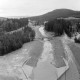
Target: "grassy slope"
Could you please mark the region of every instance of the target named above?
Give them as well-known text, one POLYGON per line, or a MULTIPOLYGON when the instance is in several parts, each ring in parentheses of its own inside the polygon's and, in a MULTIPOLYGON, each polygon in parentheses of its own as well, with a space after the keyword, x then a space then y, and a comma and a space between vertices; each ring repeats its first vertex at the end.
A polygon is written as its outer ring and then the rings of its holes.
POLYGON ((62 58, 63 56, 65 59, 65 55, 63 46, 60 39, 58 38, 53 38, 55 39, 51 40, 51 44, 53 45, 54 53, 53 53, 55 61, 56 61, 56 67, 61 67, 65 66, 65 64, 62 58))
POLYGON ((73 17, 71 16, 76 17, 80 17, 80 12, 79 11, 75 11, 68 9, 58 9, 54 10, 45 14, 39 16, 29 17, 29 19, 42 22, 49 20, 52 20, 56 18, 61 18, 62 17, 64 18, 69 17, 73 17))
POLYGON ((76 45, 74 44, 76 43, 72 43, 68 44, 76 60, 76 63, 80 74, 80 47, 76 45))

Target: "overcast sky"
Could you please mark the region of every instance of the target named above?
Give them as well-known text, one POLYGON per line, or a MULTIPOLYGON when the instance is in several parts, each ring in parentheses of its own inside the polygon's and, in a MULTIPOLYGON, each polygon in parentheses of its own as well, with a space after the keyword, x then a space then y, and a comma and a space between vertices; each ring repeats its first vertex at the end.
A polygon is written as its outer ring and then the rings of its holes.
POLYGON ((62 8, 66 8, 76 10, 80 10, 80 0, 0 0, 0 15, 1 17, 14 16, 31 16, 40 15, 53 10, 56 9, 62 8))

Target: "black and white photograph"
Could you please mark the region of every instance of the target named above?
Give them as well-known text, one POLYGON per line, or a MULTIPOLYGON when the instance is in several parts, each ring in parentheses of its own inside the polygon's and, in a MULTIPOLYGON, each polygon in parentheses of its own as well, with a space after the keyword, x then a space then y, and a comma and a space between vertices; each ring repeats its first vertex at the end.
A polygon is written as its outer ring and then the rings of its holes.
POLYGON ((0 0, 0 80, 80 80, 80 0, 0 0))

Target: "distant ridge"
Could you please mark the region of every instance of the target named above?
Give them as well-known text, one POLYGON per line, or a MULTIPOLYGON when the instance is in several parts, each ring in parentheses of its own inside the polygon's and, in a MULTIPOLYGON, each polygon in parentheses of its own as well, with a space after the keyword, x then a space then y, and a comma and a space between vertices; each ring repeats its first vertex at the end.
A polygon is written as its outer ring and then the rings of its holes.
POLYGON ((0 21, 4 21, 8 19, 4 17, 0 17, 0 21))
POLYGON ((68 9, 57 9, 55 10, 54 10, 45 14, 39 16, 29 17, 28 16, 29 19, 42 22, 47 20, 51 20, 56 18, 60 18, 63 17, 61 18, 73 17, 80 18, 80 11, 76 11, 68 9))

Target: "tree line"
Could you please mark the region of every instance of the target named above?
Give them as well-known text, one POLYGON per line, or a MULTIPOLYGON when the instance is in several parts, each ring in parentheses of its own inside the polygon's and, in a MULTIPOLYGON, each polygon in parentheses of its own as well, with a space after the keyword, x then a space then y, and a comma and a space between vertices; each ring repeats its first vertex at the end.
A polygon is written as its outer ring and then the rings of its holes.
POLYGON ((0 28, 2 32, 2 34, 0 31, 0 56, 2 56, 16 50, 22 47, 23 44, 34 40, 35 34, 34 30, 30 27, 28 25, 28 19, 23 18, 21 19, 8 19, 5 21, 0 21, 0 28), (18 31, 14 31, 15 30, 22 28, 20 27, 24 27, 22 30, 18 31), (11 33, 9 32, 13 31, 15 32, 11 33))
POLYGON ((23 44, 28 42, 33 41, 33 40, 35 36, 35 32, 29 27, 25 27, 24 30, 12 33, 13 34, 9 34, 1 35, 0 38, 0 55, 4 55, 16 50, 22 47, 23 44))
POLYGON ((68 21, 66 21, 62 19, 55 19, 51 21, 49 21, 46 23, 45 24, 45 30, 50 32, 54 32, 55 36, 60 36, 64 34, 65 32, 70 38, 71 36, 71 30, 72 32, 71 23, 68 21))
POLYGON ((19 19, 9 19, 0 21, 0 31, 4 32, 8 32, 18 29, 27 25, 28 25, 28 19, 26 18, 21 18, 19 19))
MULTIPOLYGON (((80 33, 80 23, 78 22, 73 22, 69 20, 61 19, 55 19, 51 21, 49 21, 46 23, 45 24, 45 30, 49 32, 53 32, 54 34, 54 36, 62 36, 65 32, 69 38, 70 38, 77 33, 80 33)), ((75 42, 80 42, 80 38, 78 41, 78 38, 77 40, 75 36, 75 42)))

